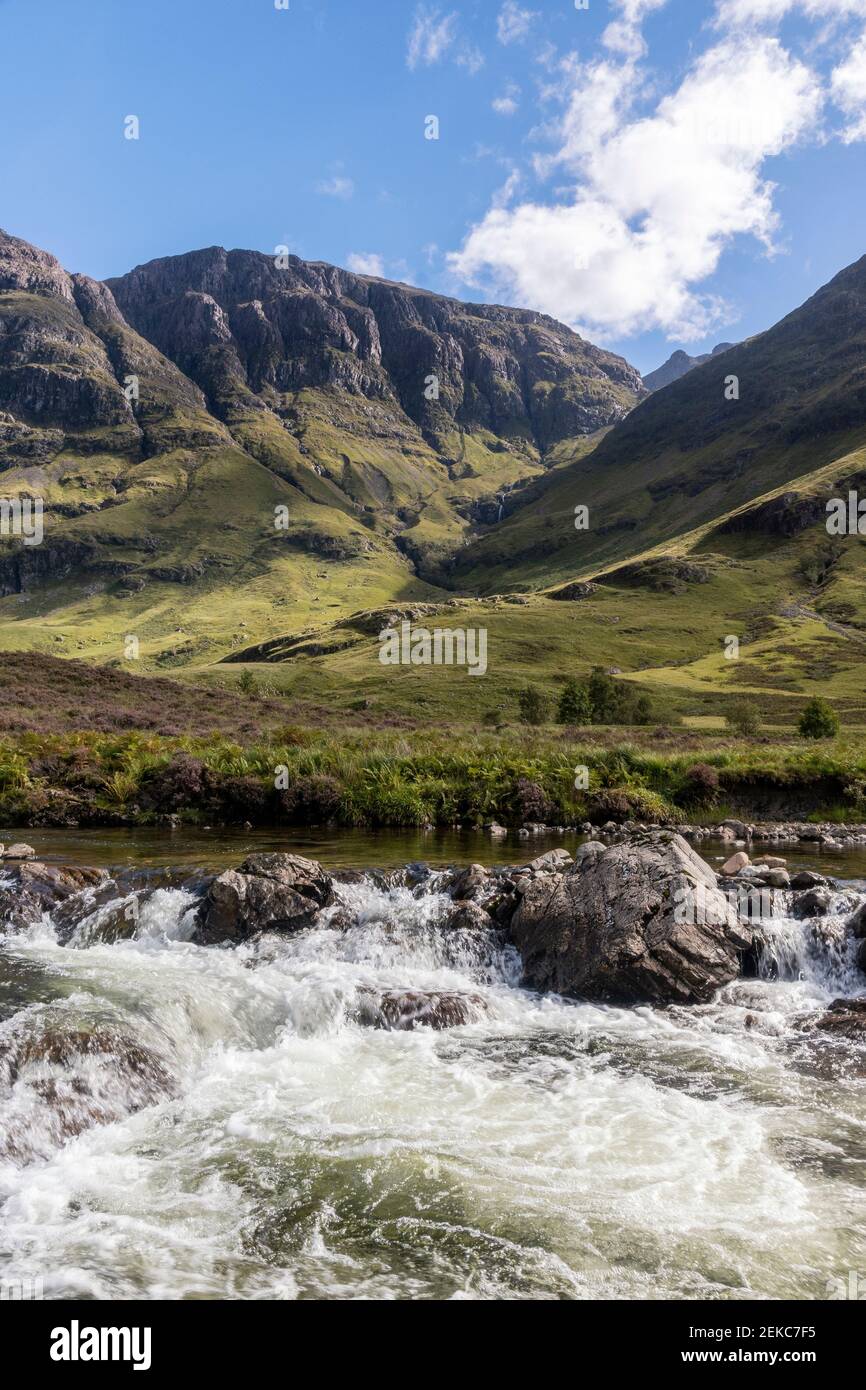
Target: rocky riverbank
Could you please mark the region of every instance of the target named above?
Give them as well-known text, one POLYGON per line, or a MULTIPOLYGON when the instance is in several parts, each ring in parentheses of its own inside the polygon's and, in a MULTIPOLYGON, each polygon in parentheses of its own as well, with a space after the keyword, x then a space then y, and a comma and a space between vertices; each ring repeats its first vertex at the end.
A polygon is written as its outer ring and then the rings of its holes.
POLYGON ((483 827, 487 833, 498 838, 512 834, 523 840, 545 834, 594 834, 606 839, 626 838, 636 833, 657 832, 671 828, 684 837, 698 844, 707 839, 719 839, 742 845, 755 841, 791 845, 800 844, 842 848, 866 845, 866 822, 745 821, 740 819, 726 819, 718 822, 678 823, 671 827, 658 822, 627 820, 620 822, 609 820, 600 825, 587 820, 575 825, 549 825, 532 821, 512 831, 494 821, 483 827))
MULTIPOLYGON (((199 946, 228 947, 321 926, 346 934, 359 925, 343 890, 364 880, 386 890, 402 889, 431 903, 430 927, 455 949, 467 948, 476 956, 512 948, 520 957, 520 982, 530 989, 603 1002, 664 1005, 706 1003, 718 990, 744 974, 758 974, 772 924, 781 917, 807 923, 818 948, 850 956, 853 969, 866 970, 866 899, 824 875, 806 870, 790 875, 782 856, 761 855, 752 860, 741 845, 754 845, 756 826, 729 825, 733 853, 718 875, 678 831, 616 827, 614 839, 583 842, 573 854, 560 847, 518 867, 473 865, 437 871, 418 863, 393 871, 328 871, 315 861, 289 853, 258 853, 221 874, 115 880, 103 869, 40 863, 26 844, 12 846, 0 866, 0 922, 21 931, 49 916, 60 941, 133 938, 149 901, 169 885, 188 895, 185 938, 199 946)), ((410 990, 406 1007, 411 1026, 444 1026, 465 1021, 478 1005, 451 999, 440 1009, 410 990)), ((381 1026, 402 1026, 398 993, 386 1001, 367 998, 358 1015, 378 1019, 381 1026)), ((701 830, 684 826, 696 839, 701 830)))

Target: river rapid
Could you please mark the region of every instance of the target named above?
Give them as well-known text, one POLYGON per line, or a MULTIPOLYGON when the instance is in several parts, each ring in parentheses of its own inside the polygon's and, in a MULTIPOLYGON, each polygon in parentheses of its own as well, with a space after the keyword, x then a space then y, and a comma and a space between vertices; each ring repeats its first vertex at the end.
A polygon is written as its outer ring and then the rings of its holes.
MULTIPOLYGON (((526 862, 548 844, 496 846, 430 840, 410 854, 404 841, 354 843, 342 833, 278 845, 332 864, 386 867, 424 857, 433 871, 418 884, 369 872, 337 886, 338 900, 306 930, 225 949, 191 943, 193 894, 155 875, 155 866, 234 865, 260 840, 118 844, 110 832, 27 834, 42 858, 104 864, 117 871, 113 905, 81 904, 73 924, 44 919, 0 938, 0 1279, 41 1279, 45 1297, 108 1299, 827 1299, 866 1282, 866 1048, 808 1028, 832 999, 866 990, 849 953, 783 913, 766 927, 759 977, 738 980, 705 1006, 610 1008, 521 990, 519 958, 503 940, 443 930, 439 867, 446 862, 526 862), (359 1003, 372 994, 409 990, 464 992, 484 1003, 475 1021, 443 1030, 386 1031, 366 1026, 359 1003)), ((788 859, 835 875, 831 927, 866 896, 866 864, 810 853, 788 859)), ((715 868, 718 847, 700 846, 715 868)))

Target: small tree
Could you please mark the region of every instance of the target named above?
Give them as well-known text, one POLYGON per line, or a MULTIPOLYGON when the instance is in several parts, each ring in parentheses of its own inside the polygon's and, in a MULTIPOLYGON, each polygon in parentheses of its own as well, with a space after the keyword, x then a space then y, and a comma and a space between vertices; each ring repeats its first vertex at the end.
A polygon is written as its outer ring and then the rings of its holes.
POLYGON ((518 701, 521 721, 529 725, 536 726, 543 724, 547 720, 548 707, 546 698, 543 693, 533 686, 528 686, 519 694, 518 701))
POLYGON ((621 692, 608 672, 601 667, 597 666, 592 669, 588 683, 587 690, 592 712, 592 722, 597 724, 616 723, 621 701, 621 692))
POLYGON ((827 701, 820 697, 814 697, 806 704, 798 725, 798 731, 802 737, 814 739, 833 738, 838 734, 840 725, 839 717, 827 701))
POLYGON ((634 723, 640 725, 646 725, 651 723, 653 719, 653 709, 651 699, 647 694, 643 694, 638 697, 634 707, 634 723))
POLYGON ((586 688, 582 685, 578 685, 573 679, 569 679, 564 686, 558 703, 557 720, 560 724, 577 726, 587 724, 591 721, 591 708, 586 688))
POLYGON ((726 715, 726 723, 731 730, 745 737, 755 736, 760 732, 761 726, 760 716, 756 705, 749 701, 738 701, 730 707, 726 715))
POLYGON ((251 696, 256 695, 257 687, 255 678, 249 670, 244 670, 240 678, 238 687, 240 692, 246 696, 251 696))

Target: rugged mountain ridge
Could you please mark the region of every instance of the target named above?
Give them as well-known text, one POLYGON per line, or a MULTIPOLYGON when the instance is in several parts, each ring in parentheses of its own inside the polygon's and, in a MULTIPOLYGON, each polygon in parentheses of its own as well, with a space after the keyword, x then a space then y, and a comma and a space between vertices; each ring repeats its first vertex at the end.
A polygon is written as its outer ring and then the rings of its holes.
POLYGON ((499 497, 522 480, 545 471, 547 451, 565 439, 583 438, 623 417, 643 392, 637 371, 541 314, 492 306, 476 306, 325 265, 216 248, 149 263, 108 285, 68 272, 48 253, 3 232, 0 241, 0 469, 5 495, 40 496, 45 502, 45 544, 30 547, 14 536, 0 540, 0 594, 15 604, 6 614, 13 632, 38 643, 43 612, 62 612, 80 650, 114 660, 122 629, 143 628, 149 657, 164 665, 233 649, 245 637, 252 605, 257 636, 275 635, 283 606, 302 633, 322 604, 350 609, 398 597, 422 599, 446 580, 451 558, 483 516, 497 515, 499 497), (286 525, 275 533, 278 510, 286 525))
POLYGON ((731 349, 735 344, 724 342, 715 346, 710 353, 691 356, 681 349, 675 351, 660 367, 642 377, 644 386, 651 392, 661 389, 679 379, 692 369, 731 349))
POLYGON ((107 283, 127 321, 199 384, 219 410, 227 411, 252 396, 285 416, 289 406, 286 397, 305 388, 339 388, 369 400, 396 403, 434 445, 444 449, 454 429, 488 430, 502 438, 529 441, 540 451, 566 437, 589 433, 618 421, 644 393, 638 373, 622 359, 588 343, 555 320, 533 311, 464 303, 409 286, 349 272, 324 263, 217 247, 153 261, 107 283))

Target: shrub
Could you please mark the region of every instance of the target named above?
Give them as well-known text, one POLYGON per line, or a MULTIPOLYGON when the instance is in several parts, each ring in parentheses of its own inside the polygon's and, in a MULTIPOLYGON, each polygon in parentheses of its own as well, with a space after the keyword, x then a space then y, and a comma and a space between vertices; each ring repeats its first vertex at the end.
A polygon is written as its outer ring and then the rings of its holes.
POLYGON ((757 706, 749 701, 738 701, 729 708, 726 715, 726 721, 729 728, 733 731, 745 737, 754 736, 760 732, 761 722, 757 706))
POLYGON ((629 820, 637 820, 645 822, 667 823, 672 820, 671 809, 665 799, 656 793, 638 787, 620 787, 616 788, 605 788, 589 794, 587 798, 587 818, 594 824, 602 824, 610 820, 619 824, 629 820))
POLYGON ((717 799, 720 782, 719 775, 715 768, 705 763, 696 763, 685 771, 683 790, 681 794, 682 799, 686 804, 702 806, 710 805, 717 799))
POLYGON ((281 809, 286 816, 301 823, 318 823, 325 822, 335 817, 340 808, 341 796, 341 785, 335 778, 324 774, 298 777, 280 796, 281 809))
POLYGON ((231 821, 248 821, 254 824, 260 824, 269 818, 269 812, 272 808, 273 791, 257 777, 250 775, 243 776, 227 777, 219 782, 218 789, 219 810, 222 817, 231 821))
POLYGON ((212 780, 208 769, 202 761, 186 753, 181 752, 174 755, 168 763, 146 770, 140 781, 140 799, 144 805, 166 812, 196 809, 209 799, 212 789, 212 780))
POLYGON ((24 758, 14 752, 4 749, 0 749, 0 791, 12 791, 24 789, 29 785, 28 765, 24 758))
POLYGON ((839 733, 840 722, 838 715, 829 703, 821 697, 814 697, 806 705, 798 724, 798 731, 802 737, 813 739, 833 738, 839 733))
POLYGON ((653 719, 653 709, 651 701, 648 695, 643 694, 638 697, 634 707, 634 723, 641 725, 645 725, 651 723, 653 719))
POLYGON ((591 719, 591 706, 587 691, 585 686, 579 686, 573 679, 569 679, 564 686, 558 703, 557 718, 558 723, 563 725, 582 726, 588 724, 591 719))
POLYGON ((525 822, 548 823, 556 816, 556 809, 544 790, 539 784, 525 777, 520 777, 517 781, 511 800, 514 818, 521 823, 525 822))
POLYGON ((520 694, 518 698, 520 717, 525 724, 538 727, 546 722, 548 711, 548 702, 543 693, 533 686, 527 686, 520 694))
POLYGON ((616 723, 620 706, 620 695, 619 690, 611 676, 601 667, 593 667, 587 685, 587 691, 593 722, 599 724, 616 723))
POLYGON ((257 685, 254 675, 248 670, 244 670, 240 678, 238 685, 238 689, 242 694, 250 696, 255 695, 257 691, 257 685))

